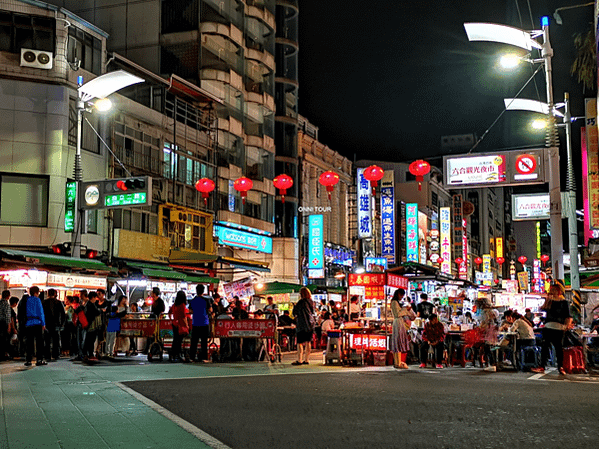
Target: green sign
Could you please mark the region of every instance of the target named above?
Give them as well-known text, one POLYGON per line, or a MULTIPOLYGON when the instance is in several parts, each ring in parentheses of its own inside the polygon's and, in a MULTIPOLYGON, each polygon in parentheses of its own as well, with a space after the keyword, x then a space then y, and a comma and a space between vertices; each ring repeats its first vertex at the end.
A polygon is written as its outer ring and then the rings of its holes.
POLYGON ((121 194, 105 195, 105 206, 109 207, 113 206, 136 205, 141 205, 146 204, 147 200, 147 196, 146 192, 136 192, 138 193, 121 194))
POLYGON ((77 183, 76 181, 75 181, 66 181, 65 202, 65 214, 64 231, 70 233, 74 231, 74 226, 76 210, 77 183))

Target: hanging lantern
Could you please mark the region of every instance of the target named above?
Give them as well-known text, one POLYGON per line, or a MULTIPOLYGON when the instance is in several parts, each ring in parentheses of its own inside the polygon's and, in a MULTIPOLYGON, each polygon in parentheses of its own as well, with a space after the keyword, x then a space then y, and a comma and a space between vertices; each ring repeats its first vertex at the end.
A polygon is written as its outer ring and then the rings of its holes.
POLYGON ((458 257, 455 259, 455 263, 459 266, 465 261, 460 257, 458 257))
POLYGON ((410 164, 409 168, 409 172, 416 177, 416 181, 418 182, 418 190, 421 191, 421 184, 424 178, 423 177, 430 172, 430 164, 423 160, 416 160, 410 164))
POLYGON ((245 204, 245 199, 247 195, 247 193, 253 186, 253 181, 250 179, 246 177, 242 177, 235 180, 235 181, 233 186, 235 190, 239 191, 242 198, 242 203, 245 204))
POLYGON ((207 201, 210 192, 212 192, 215 188, 215 182, 208 178, 202 178, 196 182, 195 185, 196 190, 202 193, 202 197, 204 200, 205 205, 207 205, 207 201))
POLYGON ((517 258, 519 259, 517 259, 523 266, 527 261, 527 257, 523 255, 517 258))
POLYGON ((324 186, 325 186, 328 193, 329 201, 331 198, 331 193, 334 189, 334 187, 339 181, 339 175, 332 171, 326 171, 319 176, 319 183, 324 186))
POLYGON ((543 265, 544 266, 550 258, 550 256, 546 254, 542 254, 544 255, 541 255, 540 260, 542 261, 543 265))
POLYGON ((497 264, 501 266, 505 261, 506 260, 502 257, 497 257, 496 260, 497 264))
POLYGON ((476 257, 474 260, 474 262, 478 265, 476 266, 480 266, 480 265, 483 261, 484 260, 480 257, 476 257))
POLYGON ((373 195, 375 195, 375 189, 378 184, 378 181, 382 179, 384 175, 384 170, 376 165, 372 165, 364 169, 363 175, 365 179, 369 181, 372 188, 373 195))
POLYGON ((279 193, 281 196, 281 200, 283 204, 285 201, 285 197, 288 188, 289 190, 293 185, 293 179, 289 176, 285 174, 281 174, 274 178, 273 181, 275 188, 279 189, 279 193))
POLYGON ((440 256, 437 260, 438 265, 439 264, 442 264, 444 261, 445 260, 441 257, 440 256))

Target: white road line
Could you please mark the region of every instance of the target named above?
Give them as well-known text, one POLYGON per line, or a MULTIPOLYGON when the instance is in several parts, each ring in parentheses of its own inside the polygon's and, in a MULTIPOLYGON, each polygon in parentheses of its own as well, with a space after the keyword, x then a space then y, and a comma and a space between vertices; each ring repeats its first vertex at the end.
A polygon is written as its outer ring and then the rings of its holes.
POLYGON ((114 384, 118 386, 141 402, 143 403, 173 422, 209 446, 214 449, 231 449, 230 447, 183 419, 158 404, 119 382, 114 382, 114 384))

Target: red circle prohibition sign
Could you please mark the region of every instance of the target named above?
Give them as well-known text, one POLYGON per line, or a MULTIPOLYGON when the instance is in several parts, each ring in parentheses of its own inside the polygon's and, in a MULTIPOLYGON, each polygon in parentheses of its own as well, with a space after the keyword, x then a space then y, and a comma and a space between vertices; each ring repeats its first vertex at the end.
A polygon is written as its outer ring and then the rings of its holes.
POLYGON ((533 173, 536 169, 537 165, 536 157, 532 155, 528 154, 523 154, 518 156, 516 160, 515 167, 518 172, 525 175, 533 173))

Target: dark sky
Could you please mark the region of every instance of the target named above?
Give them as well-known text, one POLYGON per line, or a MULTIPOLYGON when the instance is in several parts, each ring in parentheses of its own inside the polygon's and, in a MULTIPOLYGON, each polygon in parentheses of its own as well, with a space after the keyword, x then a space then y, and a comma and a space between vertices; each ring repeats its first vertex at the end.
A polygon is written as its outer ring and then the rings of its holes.
MULTIPOLYGON (((568 73, 575 55, 574 34, 592 29, 593 8, 589 6, 562 11, 563 25, 557 25, 551 17, 556 8, 586 2, 567 0, 548 1, 530 0, 493 1, 465 0, 411 1, 381 0, 366 2, 354 0, 300 1, 299 65, 300 69, 299 112, 319 129, 320 141, 349 158, 364 158, 394 161, 407 161, 441 154, 441 136, 474 133, 480 138, 503 110, 503 98, 515 96, 536 67, 524 63, 518 72, 502 73, 495 68, 498 53, 510 46, 481 42, 468 42, 463 22, 494 22, 528 30, 540 28, 540 16, 551 15, 550 37, 555 54, 553 60, 555 101, 562 101, 564 90, 571 95, 572 115, 583 115, 583 89, 568 73)), ((524 126, 534 114, 507 111, 475 151, 486 151, 544 144, 544 133, 532 134, 524 126)), ((546 101, 544 75, 542 70, 521 97, 546 101)), ((576 140, 580 127, 574 126, 573 131, 576 140)), ((587 91, 587 97, 596 95, 587 91)))

